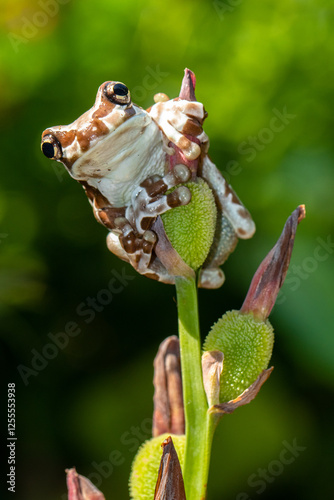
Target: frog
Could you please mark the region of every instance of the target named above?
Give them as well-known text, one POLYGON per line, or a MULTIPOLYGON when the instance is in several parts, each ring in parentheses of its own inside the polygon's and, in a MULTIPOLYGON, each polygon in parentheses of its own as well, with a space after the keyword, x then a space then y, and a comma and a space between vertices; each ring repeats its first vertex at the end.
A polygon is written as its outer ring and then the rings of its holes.
POLYGON ((107 81, 100 85, 93 107, 69 125, 49 127, 42 134, 41 148, 44 155, 48 158, 62 163, 72 177, 82 185, 92 206, 95 218, 108 229, 107 244, 109 250, 123 260, 130 263, 140 274, 165 283, 173 284, 176 278, 156 252, 158 237, 156 227, 161 215, 167 211, 190 202, 191 194, 185 183, 200 176, 208 183, 214 194, 219 214, 215 239, 207 259, 199 275, 198 284, 204 288, 218 288, 224 281, 224 274, 220 266, 234 249, 239 237, 245 239, 253 235, 255 226, 249 213, 208 155, 209 139, 203 129, 203 123, 207 116, 204 105, 196 100, 194 93, 195 77, 191 70, 186 70, 179 97, 171 99, 164 93, 154 95, 154 103, 146 110, 132 102, 130 90, 121 81, 107 81))

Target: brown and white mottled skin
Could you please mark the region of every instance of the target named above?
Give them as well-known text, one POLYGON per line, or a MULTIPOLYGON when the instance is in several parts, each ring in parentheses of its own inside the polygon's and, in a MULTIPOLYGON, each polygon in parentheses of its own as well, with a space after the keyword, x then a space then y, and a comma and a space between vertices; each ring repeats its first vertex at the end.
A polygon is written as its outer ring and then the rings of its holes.
POLYGON ((199 286, 215 288, 222 284, 224 276, 219 266, 234 248, 238 237, 245 238, 251 237, 255 229, 252 219, 235 194, 207 155, 209 141, 201 126, 207 115, 202 104, 194 99, 194 88, 187 93, 186 89, 191 73, 187 69, 180 95, 186 96, 170 100, 165 94, 156 94, 154 105, 146 111, 132 103, 130 93, 125 85, 119 82, 105 82, 99 88, 94 106, 70 125, 47 128, 42 135, 42 151, 49 158, 62 162, 72 177, 82 184, 93 207, 96 219, 110 229, 107 240, 108 248, 117 256, 130 263, 140 273, 167 283, 174 283, 174 277, 157 256, 155 250, 158 235, 150 228, 159 215, 174 207, 189 203, 191 196, 189 190, 181 185, 171 193, 165 194, 170 188, 200 176, 206 180, 215 194, 220 215, 216 240, 200 275, 199 286))
MULTIPOLYGON (((168 147, 168 141, 175 141, 190 159, 200 154, 199 146, 186 139, 174 126, 183 129, 187 120, 182 115, 187 112, 192 113, 200 120, 204 120, 204 109, 202 104, 179 101, 174 107, 180 109, 180 121, 173 117, 173 126, 169 125, 169 135, 165 135, 157 124, 159 119, 159 113, 155 113, 156 121, 151 116, 155 109, 154 105, 149 113, 131 102, 129 93, 124 103, 108 98, 105 89, 122 85, 121 90, 126 87, 117 82, 105 82, 99 88, 94 106, 71 124, 66 126, 53 127, 44 131, 42 137, 42 149, 58 140, 61 152, 53 158, 62 162, 72 177, 99 191, 113 207, 129 206, 134 188, 153 175, 163 176, 167 172, 166 167, 168 153, 172 154, 173 150, 168 147)), ((159 103, 155 106, 166 105, 170 103, 159 103)), ((160 111, 160 116, 165 117, 160 111)))

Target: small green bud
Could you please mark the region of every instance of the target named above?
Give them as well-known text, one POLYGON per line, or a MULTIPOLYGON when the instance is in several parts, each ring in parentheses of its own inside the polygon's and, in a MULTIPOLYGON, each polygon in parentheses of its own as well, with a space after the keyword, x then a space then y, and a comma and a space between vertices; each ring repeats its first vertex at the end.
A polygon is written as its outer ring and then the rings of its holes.
POLYGON ((212 244, 214 236, 216 224, 217 212, 214 196, 208 184, 202 179, 198 178, 197 182, 189 182, 184 184, 191 192, 192 197, 189 204, 174 208, 161 215, 166 233, 172 245, 181 257, 192 269, 197 270, 204 262, 208 254, 212 244))
POLYGON ((168 436, 171 436, 176 450, 181 467, 183 466, 185 441, 185 435, 176 435, 165 433, 147 441, 140 447, 134 460, 132 465, 132 469, 129 482, 131 500, 153 500, 162 453, 162 449, 161 445, 168 436))
POLYGON ((223 369, 220 381, 220 403, 226 402, 236 398, 255 381, 262 371, 267 368, 272 352, 274 340, 274 336, 273 329, 268 320, 264 322, 255 318, 252 313, 244 314, 234 310, 228 312, 213 326, 206 339, 204 345, 204 351, 218 350, 224 353, 223 369))

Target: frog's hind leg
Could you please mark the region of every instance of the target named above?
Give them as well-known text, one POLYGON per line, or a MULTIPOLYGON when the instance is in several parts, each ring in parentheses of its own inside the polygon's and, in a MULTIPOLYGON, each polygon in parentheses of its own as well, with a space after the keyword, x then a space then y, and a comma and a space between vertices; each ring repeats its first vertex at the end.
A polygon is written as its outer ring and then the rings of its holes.
POLYGON ((239 199, 236 194, 210 159, 206 156, 204 159, 201 173, 203 178, 210 186, 215 196, 218 214, 217 220, 216 233, 213 245, 200 273, 198 286, 204 288, 218 288, 223 284, 225 277, 220 267, 234 250, 238 242, 238 238, 247 239, 253 236, 255 229, 255 225, 250 214, 239 199))
POLYGON ((123 260, 127 260, 140 274, 145 274, 149 267, 151 260, 154 247, 157 240, 156 234, 152 231, 148 230, 143 233, 140 237, 136 234, 133 228, 125 217, 122 217, 115 219, 115 226, 122 232, 118 236, 119 245, 115 242, 114 231, 108 236, 107 241, 108 248, 114 253, 118 252, 118 256, 123 255, 123 260))
POLYGON ((175 280, 174 276, 170 275, 166 269, 153 252, 154 246, 156 239, 155 234, 151 231, 146 231, 141 239, 135 238, 129 234, 127 240, 112 230, 107 237, 107 245, 109 250, 118 257, 131 264, 134 269, 140 274, 152 279, 168 284, 174 284, 175 280))
POLYGON ((208 256, 199 274, 198 286, 201 288, 214 289, 219 288, 225 282, 225 276, 220 267, 237 246, 238 239, 234 230, 227 218, 223 216, 221 211, 218 210, 217 216, 216 235, 208 256))
POLYGON ((228 219, 238 238, 245 239, 251 238, 255 231, 255 225, 248 210, 244 206, 230 185, 226 181, 213 162, 212 162, 207 155, 204 159, 202 167, 202 177, 210 186, 214 193, 218 207, 223 215, 228 219))

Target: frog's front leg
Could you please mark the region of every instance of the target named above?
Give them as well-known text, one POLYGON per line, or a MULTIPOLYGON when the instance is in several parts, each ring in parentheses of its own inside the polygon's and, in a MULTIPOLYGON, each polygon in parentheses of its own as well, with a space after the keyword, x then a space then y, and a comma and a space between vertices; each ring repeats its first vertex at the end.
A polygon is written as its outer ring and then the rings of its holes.
POLYGON ((186 160, 191 161, 195 160, 201 155, 202 151, 207 151, 209 143, 208 137, 203 130, 202 126, 207 114, 202 103, 195 101, 189 101, 177 98, 176 99, 160 102, 152 106, 148 112, 161 129, 170 142, 182 151, 186 160), (195 136, 197 141, 192 140, 195 136))
POLYGON ((185 205, 189 203, 191 196, 189 189, 184 186, 180 186, 170 193, 165 194, 167 191, 178 184, 182 184, 190 180, 191 174, 190 170, 184 165, 175 165, 172 171, 161 177, 157 175, 150 177, 140 184, 133 192, 131 198, 131 204, 126 208, 125 217, 140 235, 150 228, 155 218, 165 212, 180 205, 185 205))
POLYGON ((162 177, 158 176, 150 177, 138 186, 133 192, 129 206, 119 209, 103 204, 103 200, 96 197, 91 200, 96 218, 111 230, 107 239, 108 249, 120 258, 130 263, 139 273, 166 283, 173 283, 175 278, 171 277, 154 253, 154 247, 158 237, 150 228, 157 216, 175 207, 189 203, 191 196, 189 189, 184 186, 180 186, 170 193, 165 194, 170 188, 188 181, 192 175, 185 165, 176 165, 172 171, 162 177))
MULTIPOLYGON (((180 186, 170 193, 165 194, 169 189, 181 183, 187 182, 190 178, 191 174, 188 168, 183 165, 177 165, 174 169, 163 177, 154 176, 146 180, 137 187, 134 191, 131 198, 131 204, 126 208, 125 217, 118 218, 114 220, 116 227, 122 231, 122 233, 119 238, 120 243, 127 255, 130 263, 140 274, 150 274, 154 247, 157 240, 156 234, 149 229, 157 216, 175 207, 188 204, 191 198, 190 190, 184 186, 180 186)), ((166 281, 166 273, 164 268, 158 270, 156 261, 155 266, 154 274, 163 274, 155 279, 166 281)))
POLYGON ((244 206, 232 188, 226 181, 214 163, 205 155, 202 165, 200 175, 210 186, 215 196, 218 214, 217 220, 216 235, 213 245, 200 273, 199 282, 199 286, 205 288, 217 288, 223 284, 225 277, 223 271, 218 267, 223 264, 235 247, 238 241, 238 238, 245 239, 251 238, 255 231, 255 225, 249 212, 244 206))

